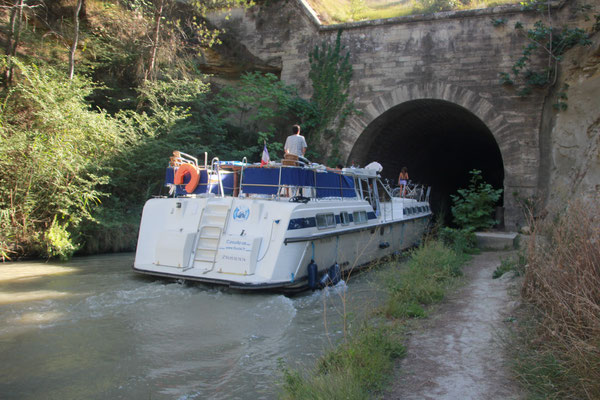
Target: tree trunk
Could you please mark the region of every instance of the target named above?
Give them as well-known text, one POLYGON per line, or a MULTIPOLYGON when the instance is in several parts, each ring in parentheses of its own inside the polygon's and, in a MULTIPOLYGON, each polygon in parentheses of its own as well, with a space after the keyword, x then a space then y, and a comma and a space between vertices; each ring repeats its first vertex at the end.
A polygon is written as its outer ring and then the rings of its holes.
POLYGON ((20 0, 14 0, 14 3, 10 10, 10 16, 9 23, 8 36, 6 44, 6 55, 10 57, 12 53, 12 46, 14 34, 15 29, 16 21, 17 8, 20 0))
POLYGON ((10 15, 10 29, 7 41, 7 46, 6 50, 7 58, 7 69, 5 73, 6 83, 10 83, 12 79, 13 71, 12 57, 15 57, 20 35, 21 24, 23 12, 24 0, 15 0, 10 15))
POLYGON ((79 33, 79 14, 82 7, 83 0, 78 0, 74 15, 74 26, 75 24, 74 33, 74 37, 73 42, 70 53, 69 64, 69 79, 71 80, 74 74, 75 60, 75 53, 77 48, 79 33))
POLYGON ((145 81, 152 78, 155 66, 156 60, 156 54, 158 49, 158 45, 160 33, 160 28, 164 4, 164 0, 159 0, 158 6, 155 10, 155 26, 153 34, 153 41, 150 53, 150 57, 148 65, 148 69, 146 71, 144 79, 145 81))

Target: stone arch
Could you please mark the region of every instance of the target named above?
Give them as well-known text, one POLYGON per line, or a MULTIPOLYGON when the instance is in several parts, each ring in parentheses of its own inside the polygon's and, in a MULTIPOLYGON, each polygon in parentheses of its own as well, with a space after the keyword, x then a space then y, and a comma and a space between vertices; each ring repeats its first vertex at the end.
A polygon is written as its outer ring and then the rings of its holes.
POLYGON ((345 153, 350 160, 356 142, 370 125, 380 116, 388 110, 404 102, 421 99, 429 99, 444 100, 458 105, 468 110, 480 119, 488 128, 496 140, 504 159, 506 160, 505 154, 510 151, 511 143, 505 134, 509 129, 509 125, 501 114, 494 110, 494 106, 488 101, 470 90, 453 85, 439 82, 420 84, 405 84, 378 97, 361 109, 361 115, 351 117, 348 122, 348 129, 343 141, 345 153))
MULTIPOLYGON (((475 168, 478 163, 486 165, 488 170, 486 179, 496 187, 501 188, 507 193, 507 181, 510 181, 511 161, 519 162, 514 153, 519 151, 507 133, 512 129, 501 113, 495 110, 491 102, 469 90, 454 85, 438 82, 425 83, 404 85, 379 96, 363 108, 361 115, 353 117, 348 124, 349 130, 344 143, 349 162, 354 161, 364 164, 379 154, 377 150, 378 145, 381 152, 386 153, 399 142, 388 138, 383 132, 390 131, 389 125, 393 119, 403 119, 407 121, 411 116, 427 113, 433 114, 440 113, 444 121, 455 125, 452 135, 456 134, 457 139, 471 147, 470 152, 465 149, 465 157, 472 157, 470 167, 468 160, 457 166, 451 163, 452 158, 445 158, 449 168, 455 168, 461 179, 451 176, 453 182, 448 182, 448 175, 441 181, 425 183, 437 185, 439 197, 435 199, 438 210, 442 210, 449 215, 449 197, 456 189, 467 185, 469 168, 475 168), (456 127, 462 124, 471 133, 462 135, 456 127), (478 145, 486 155, 479 155, 475 149, 478 145), (382 140, 388 141, 387 145, 380 144, 382 140), (397 117, 405 113, 407 117, 397 117), (490 158, 489 164, 484 160, 490 158)), ((440 133, 434 140, 439 140, 442 146, 453 145, 449 135, 445 137, 440 133)), ((388 153, 388 163, 392 168, 392 176, 389 167, 385 177, 392 178, 399 166, 392 162, 388 153)), ((444 156, 444 151, 435 149, 430 157, 444 156)), ((420 115, 420 125, 427 124, 426 117, 420 115)), ((443 165, 437 166, 442 174, 448 174, 443 165)), ((413 127, 412 138, 418 136, 415 132, 413 127)), ((486 176, 486 168, 478 168, 483 169, 486 176)))

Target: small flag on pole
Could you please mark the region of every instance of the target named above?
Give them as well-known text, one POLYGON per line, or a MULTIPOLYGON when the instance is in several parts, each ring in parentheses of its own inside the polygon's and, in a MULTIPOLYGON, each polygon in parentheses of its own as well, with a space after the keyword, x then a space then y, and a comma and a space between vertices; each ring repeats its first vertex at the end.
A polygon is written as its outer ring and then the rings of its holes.
POLYGON ((265 140, 264 147, 262 154, 261 163, 261 167, 269 163, 270 161, 269 155, 266 144, 266 142, 265 140))

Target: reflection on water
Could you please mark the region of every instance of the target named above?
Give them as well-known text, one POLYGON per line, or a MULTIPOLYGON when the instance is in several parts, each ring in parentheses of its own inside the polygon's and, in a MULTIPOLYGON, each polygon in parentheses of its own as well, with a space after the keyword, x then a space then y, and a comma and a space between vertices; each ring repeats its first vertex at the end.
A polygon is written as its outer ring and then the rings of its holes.
POLYGON ((370 307, 365 307, 374 297, 365 273, 346 287, 344 283, 320 292, 308 292, 292 298, 277 294, 261 294, 230 292, 202 285, 184 285, 134 274, 131 269, 134 254, 117 254, 73 259, 70 263, 0 263, 0 399, 269 399, 275 397, 281 376, 278 359, 293 367, 311 366, 320 354, 344 335, 341 324, 342 298, 348 297, 347 305, 355 318, 370 307), (354 310, 353 304, 361 304, 354 310))

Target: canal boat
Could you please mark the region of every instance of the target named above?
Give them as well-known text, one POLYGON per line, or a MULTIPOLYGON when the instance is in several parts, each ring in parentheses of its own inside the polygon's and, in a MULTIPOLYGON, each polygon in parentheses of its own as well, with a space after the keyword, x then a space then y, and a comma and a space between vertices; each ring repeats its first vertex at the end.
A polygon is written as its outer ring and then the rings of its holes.
POLYGON ((165 185, 170 188, 170 195, 151 198, 144 206, 133 269, 138 273, 223 285, 242 290, 274 290, 286 292, 314 289, 337 282, 342 276, 367 265, 378 259, 395 254, 418 243, 426 230, 432 215, 429 203, 429 188, 413 189, 410 196, 392 190, 380 178, 381 166, 376 162, 364 168, 330 169, 302 158, 270 162, 264 165, 242 162, 223 162, 216 158, 208 165, 206 153, 203 165, 199 165, 197 159, 185 153, 175 152, 166 171, 165 185))

